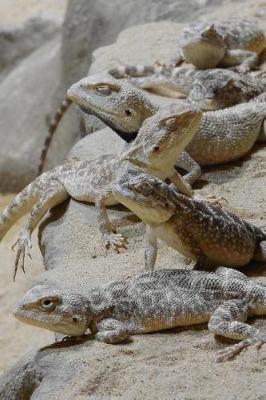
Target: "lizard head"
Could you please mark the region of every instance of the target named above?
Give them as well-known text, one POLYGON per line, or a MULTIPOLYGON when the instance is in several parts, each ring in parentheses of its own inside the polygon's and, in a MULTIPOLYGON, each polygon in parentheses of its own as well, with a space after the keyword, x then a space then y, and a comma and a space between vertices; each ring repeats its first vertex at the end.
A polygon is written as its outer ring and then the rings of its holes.
POLYGON ((134 164, 138 166, 154 169, 163 170, 174 167, 177 159, 181 153, 194 136, 198 129, 200 124, 202 113, 199 109, 192 105, 187 103, 171 104, 161 109, 153 116, 145 120, 136 139, 129 147, 127 153, 127 159, 134 164))
POLYGON ((191 63, 200 69, 213 68, 221 61, 224 56, 226 50, 223 38, 215 29, 214 25, 207 25, 203 23, 189 26, 183 30, 181 39, 182 43, 182 50, 184 57, 186 61, 191 63))
POLYGON ((203 110, 213 110, 225 108, 238 103, 241 98, 242 89, 238 83, 237 74, 230 70, 216 69, 211 70, 203 71, 201 75, 194 81, 193 86, 188 96, 188 100, 195 104, 203 110))
POLYGON ((132 141, 137 135, 138 131, 144 120, 154 114, 156 107, 150 101, 143 91, 135 87, 125 80, 119 80, 106 73, 101 73, 86 77, 71 86, 67 92, 68 98, 77 104, 85 113, 94 115, 100 119, 108 126, 114 130, 121 137, 128 142, 132 141))
POLYGON ((113 183, 112 192, 116 200, 131 210, 143 221, 147 224, 162 222, 167 221, 175 211, 175 198, 172 192, 175 192, 174 189, 170 188, 165 182, 138 169, 134 168, 128 168, 127 172, 119 178, 120 179, 113 183))
POLYGON ((86 299, 80 295, 72 293, 64 293, 58 289, 47 287, 43 285, 38 285, 29 290, 24 296, 16 305, 13 313, 16 318, 21 321, 28 324, 40 327, 56 332, 65 334, 71 336, 79 336, 85 333, 90 323, 87 310, 88 305, 86 299))

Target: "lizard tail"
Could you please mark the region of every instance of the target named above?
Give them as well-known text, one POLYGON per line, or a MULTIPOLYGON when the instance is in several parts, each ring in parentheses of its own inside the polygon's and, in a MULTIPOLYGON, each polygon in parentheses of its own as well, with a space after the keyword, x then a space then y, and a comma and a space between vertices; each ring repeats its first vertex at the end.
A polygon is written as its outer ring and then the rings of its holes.
POLYGON ((63 116, 70 106, 72 102, 71 100, 66 98, 62 102, 59 108, 58 108, 49 125, 49 132, 45 139, 42 150, 39 162, 37 176, 38 176, 42 173, 46 159, 49 148, 54 135, 57 128, 63 116))
POLYGON ((15 222, 29 211, 42 195, 43 190, 46 176, 51 173, 46 173, 41 176, 37 178, 31 183, 28 185, 18 194, 13 199, 0 215, 0 242, 15 222))
POLYGON ((108 74, 109 74, 115 78, 118 79, 129 77, 140 77, 152 75, 158 72, 159 73, 163 67, 163 66, 141 65, 122 65, 108 70, 108 74))

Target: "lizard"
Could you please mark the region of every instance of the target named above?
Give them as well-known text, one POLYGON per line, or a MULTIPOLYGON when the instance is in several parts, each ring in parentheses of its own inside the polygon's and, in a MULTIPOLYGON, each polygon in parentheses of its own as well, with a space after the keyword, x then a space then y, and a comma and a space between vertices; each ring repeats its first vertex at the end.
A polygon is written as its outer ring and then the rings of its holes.
POLYGON ((249 316, 266 315, 266 283, 249 279, 241 272, 221 267, 214 273, 180 269, 163 269, 152 272, 141 272, 123 280, 111 281, 101 286, 86 289, 86 294, 80 294, 76 288, 66 289, 59 287, 52 281, 47 284, 35 284, 15 306, 13 314, 19 321, 70 336, 83 336, 89 329, 96 340, 109 344, 117 344, 125 341, 132 335, 142 334, 182 326, 188 326, 208 322, 208 329, 212 334, 241 341, 217 352, 216 361, 221 362, 230 359, 247 347, 255 344, 259 348, 266 343, 266 336, 258 329, 245 322, 249 316))
MULTIPOLYGON (((260 131, 266 114, 266 98, 264 93, 246 103, 240 104, 220 110, 203 112, 199 129, 189 144, 186 148, 186 153, 182 152, 182 158, 177 161, 177 165, 191 172, 189 179, 191 185, 201 174, 200 166, 206 166, 226 163, 240 158, 249 152, 257 140, 266 141, 266 134, 260 131)), ((84 112, 95 115, 100 118, 128 142, 135 139, 139 128, 139 124, 142 119, 139 113, 141 108, 143 117, 147 112, 153 113, 160 109, 158 105, 152 103, 143 91, 134 90, 134 99, 131 95, 125 96, 129 89, 129 82, 118 80, 106 74, 99 74, 84 78, 70 87, 67 94, 84 112), (117 99, 123 98, 121 106, 117 99), (127 112, 129 117, 124 118, 127 112), (146 107, 146 113, 142 110, 146 107), (105 94, 98 93, 99 90, 105 94)))
POLYGON ((266 233, 262 229, 251 224, 222 208, 213 205, 201 199, 187 197, 179 193, 171 186, 162 181, 143 172, 128 169, 126 174, 113 183, 113 194, 116 200, 128 208, 146 224, 147 228, 145 254, 145 268, 153 269, 156 261, 157 253, 157 239, 164 241, 167 245, 178 251, 186 258, 195 262, 194 268, 199 269, 204 267, 210 269, 220 265, 238 268, 248 264, 252 260, 266 263, 266 233))
POLYGON ((189 66, 185 66, 173 67, 164 65, 160 66, 154 65, 121 65, 108 71, 109 74, 117 79, 127 78, 132 84, 140 88, 149 90, 161 95, 173 97, 187 96, 187 101, 194 103, 203 110, 215 110, 225 108, 237 104, 248 101, 252 98, 261 94, 265 91, 266 85, 265 72, 259 71, 244 74, 240 74, 232 70, 228 69, 217 68, 204 70, 199 70, 189 66))
POLYGON ((174 168, 176 159, 198 129, 202 112, 188 104, 177 105, 173 104, 162 109, 144 122, 135 141, 128 145, 120 155, 115 154, 103 155, 95 160, 85 161, 73 159, 45 173, 38 177, 16 196, 0 215, 0 241, 11 227, 20 217, 29 212, 29 216, 20 232, 18 240, 15 244, 18 248, 15 264, 14 279, 19 265, 24 271, 24 264, 25 254, 29 254, 31 246, 31 236, 32 232, 48 210, 66 200, 69 196, 76 200, 94 203, 96 207, 99 227, 103 241, 107 248, 112 247, 117 251, 121 248, 126 248, 127 240, 120 234, 116 234, 114 229, 108 218, 106 206, 116 204, 112 194, 112 185, 114 180, 125 173, 131 164, 163 179, 167 178, 184 193, 191 197, 193 192, 190 187, 174 168))
MULTIPOLYGON (((263 51, 266 46, 266 36, 262 29, 258 27, 256 22, 247 19, 229 18, 228 19, 217 21, 211 24, 202 22, 191 24, 184 28, 181 34, 180 41, 182 43, 176 59, 174 65, 178 64, 184 59, 197 67, 202 69, 211 68, 222 65, 229 66, 241 64, 237 69, 241 72, 247 72, 257 63, 259 54, 263 51)), ((72 104, 66 100, 64 100, 49 128, 50 132, 45 141, 38 168, 38 175, 42 172, 43 166, 49 146, 57 126, 61 119, 65 110, 72 104)))
MULTIPOLYGON (((228 107, 237 103, 244 102, 260 94, 265 90, 266 82, 263 72, 259 72, 243 75, 227 69, 198 70, 194 68, 142 65, 132 66, 128 65, 112 68, 106 73, 92 75, 86 78, 92 89, 99 90, 98 95, 100 95, 101 85, 105 87, 109 85, 118 88, 115 101, 119 101, 125 117, 124 123, 120 122, 120 126, 113 126, 110 115, 106 115, 103 119, 103 114, 98 110, 97 117, 101 119, 125 140, 129 141, 128 132, 133 133, 132 128, 133 118, 136 118, 136 122, 141 124, 141 118, 138 119, 139 112, 142 117, 149 116, 158 108, 149 101, 148 97, 143 97, 140 91, 134 91, 132 87, 124 82, 118 83, 107 78, 108 74, 118 79, 127 77, 131 84, 143 89, 148 89, 162 95, 167 95, 173 97, 177 97, 181 94, 186 95, 188 100, 200 107, 203 110, 213 110, 228 107), (133 101, 137 108, 132 116, 125 114, 128 107, 126 103, 128 100, 133 101), (129 99, 128 91, 134 99, 129 99)), ((66 111, 75 100, 76 93, 71 101, 71 95, 62 102, 51 121, 49 128, 49 132, 45 140, 41 154, 38 167, 38 176, 42 172, 49 148, 51 142, 58 126, 66 111)), ((92 113, 93 110, 88 111, 88 105, 84 105, 84 113, 92 113)), ((135 123, 134 127, 136 136, 139 126, 135 123)), ((195 163, 194 168, 199 169, 195 163)), ((192 166, 193 161, 189 160, 192 166)))
POLYGON ((233 17, 224 19, 201 22, 192 23, 186 26, 182 31, 179 38, 180 47, 175 64, 177 64, 184 60, 201 69, 213 68, 223 66, 228 67, 237 66, 238 72, 246 72, 255 67, 258 62, 259 54, 263 51, 266 46, 266 39, 265 32, 258 26, 257 22, 246 18, 240 18, 233 17))
MULTIPOLYGON (((189 172, 188 181, 191 185, 200 177, 201 173, 200 165, 213 165, 236 160, 249 152, 256 140, 265 140, 265 134, 259 134, 265 114, 265 108, 262 104, 257 106, 250 102, 221 110, 205 112, 203 116, 200 128, 190 145, 177 161, 177 165, 189 172), (205 157, 206 142, 209 155, 205 157)), ((72 85, 67 92, 70 100, 74 102, 87 114, 94 115, 115 131, 120 137, 128 143, 135 139, 144 120, 158 111, 160 107, 151 101, 144 91, 135 87, 129 82, 115 78, 104 72, 86 77, 72 85)))
MULTIPOLYGON (((69 99, 75 101, 85 113, 94 115, 115 131, 125 142, 130 143, 136 138, 141 127, 145 119, 155 114, 160 109, 157 105, 152 103, 142 90, 135 87, 128 82, 116 79, 105 73, 90 76, 71 86, 68 92, 69 99)), ((200 166, 191 158, 187 152, 183 151, 178 162, 179 166, 189 172, 186 177, 188 183, 193 184, 201 174, 200 166)), ((38 171, 42 171, 45 159, 43 157, 38 171)), ((50 141, 48 139, 47 145, 43 150, 43 154, 47 152, 50 141)), ((58 122, 62 117, 62 113, 58 112, 58 122)), ((49 135, 50 140, 53 138, 49 135)), ((72 104, 68 101, 68 105, 72 104)))

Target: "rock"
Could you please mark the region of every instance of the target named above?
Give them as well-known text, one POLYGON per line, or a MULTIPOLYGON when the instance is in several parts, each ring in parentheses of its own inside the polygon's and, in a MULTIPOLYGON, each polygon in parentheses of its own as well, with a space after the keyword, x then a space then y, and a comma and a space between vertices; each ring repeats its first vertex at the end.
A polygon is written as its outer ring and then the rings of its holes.
MULTIPOLYGON (((89 73, 102 71, 121 63, 140 62, 152 63, 158 59, 162 62, 170 61, 175 56, 178 45, 178 34, 182 24, 200 19, 207 18, 206 11, 212 16, 216 17, 222 15, 227 16, 232 14, 239 15, 253 16, 263 21, 263 17, 258 17, 248 1, 242 2, 239 8, 239 0, 232 3, 227 0, 189 0, 185 2, 181 0, 174 1, 170 0, 149 0, 145 2, 138 0, 114 0, 110 2, 103 0, 72 0, 68 5, 65 21, 63 26, 62 47, 62 75, 53 99, 51 110, 52 115, 65 96, 67 88, 73 83, 89 73), (113 43, 119 32, 121 32, 116 42, 110 46, 99 48, 113 43), (230 3, 231 7, 220 7, 224 4, 227 5, 230 3), (153 24, 154 21, 165 21, 158 24, 153 24), (144 23, 151 22, 151 24, 139 25, 144 23), (138 25, 130 29, 126 28, 138 25)), ((85 129, 81 135, 103 128, 103 124, 94 118, 85 116, 80 122, 80 113, 71 124, 63 122, 58 129, 57 136, 65 138, 72 135, 73 129, 80 132, 80 125, 85 125, 85 129)), ((54 162, 58 161, 54 150, 50 158, 54 162)), ((47 167, 53 165, 48 162, 47 167)))
POLYGON ((44 43, 53 38, 53 37, 59 30, 61 24, 61 20, 55 19, 53 20, 46 18, 40 15, 15 25, 5 25, 0 27, 0 73, 6 68, 13 66, 14 63, 23 58, 36 49, 40 48, 44 43))
MULTIPOLYGON (((227 362, 222 365, 215 363, 215 353, 226 344, 216 343, 206 327, 195 329, 179 329, 151 334, 133 336, 131 341, 122 345, 108 345, 91 340, 90 337, 59 342, 34 351, 20 359, 18 363, 0 378, 0 398, 16 400, 54 400, 69 399, 85 400, 123 398, 131 400, 140 399, 199 399, 199 391, 202 399, 208 400, 238 397, 242 399, 263 398, 264 390, 261 380, 266 350, 265 345, 258 354, 253 347, 242 353, 234 362, 227 362), (212 373, 212 385, 206 385, 206 378, 211 367, 212 373), (224 382, 230 375, 230 383, 224 386, 224 382)), ((35 280, 36 284, 54 285, 85 294, 88 287, 99 285, 111 280, 124 278, 143 269, 143 242, 144 228, 141 224, 118 230, 129 237, 129 248, 120 254, 104 251, 100 245, 99 234, 94 206, 87 205, 70 200, 52 210, 42 223, 39 232, 39 240, 47 271, 35 280)), ((260 171, 265 170, 265 149, 261 148, 239 164, 221 167, 203 175, 203 181, 210 181, 200 193, 212 193, 226 197, 235 212, 256 224, 261 225, 261 217, 266 212, 264 199, 265 195, 264 175, 260 171)), ((123 142, 109 130, 105 129, 83 139, 71 151, 70 156, 82 158, 93 158, 104 153, 103 143, 114 151, 121 151, 123 142)), ((176 268, 185 267, 184 261, 176 252, 160 242, 157 268, 176 268)), ((113 209, 107 211, 112 218, 124 215, 124 211, 113 209)), ((249 268, 249 273, 259 275, 261 271, 249 268)), ((258 327, 263 323, 257 320, 254 325, 258 327)))
MULTIPOLYGON (((257 355, 251 347, 234 361, 219 365, 214 362, 215 352, 225 344, 217 344, 207 330, 203 329, 178 329, 167 332, 134 336, 131 342, 115 346, 103 344, 95 341, 72 341, 57 343, 35 351, 24 357, 9 371, 0 377, 0 398, 25 400, 96 399, 167 399, 171 400, 188 398, 192 400, 203 399, 263 398, 265 391, 261 382, 265 357, 265 346, 257 355)), ((143 268, 143 226, 138 225, 121 229, 129 238, 129 249, 119 255, 101 249, 94 207, 70 200, 52 210, 42 223, 39 232, 40 244, 47 271, 36 280, 40 283, 54 282, 71 290, 78 287, 81 293, 86 293, 87 286, 101 284, 108 280, 122 278, 143 268)), ((262 224, 261 216, 265 215, 265 188, 263 172, 266 168, 265 148, 254 150, 252 155, 234 165, 219 167, 203 176, 203 181, 210 181, 201 192, 225 196, 236 212, 257 225, 262 224)), ((75 146, 69 155, 84 158, 94 158, 104 152, 121 150, 123 143, 109 128, 85 138, 75 146)), ((80 15, 80 21, 74 18, 72 26, 80 32, 79 40, 83 39, 82 32, 88 17, 98 32, 104 33, 106 28, 105 21, 98 16, 109 10, 109 2, 70 1, 68 12, 74 11, 80 15), (95 16, 95 10, 99 5, 102 9, 95 16)), ((177 253, 160 243, 157 268, 185 266, 177 253)), ((80 57, 81 65, 70 59, 72 67, 66 76, 78 79, 76 75, 85 65, 82 43, 72 51, 81 50, 80 57)), ((135 1, 132 18, 139 17, 138 23, 150 5, 142 3, 138 8, 135 1)), ((127 2, 117 2, 111 6, 120 4, 120 9, 113 7, 121 20, 120 13, 130 10, 127 2)), ((161 52, 168 46, 168 37, 159 34, 161 52)), ((163 3, 154 1, 155 8, 150 7, 151 16, 160 8, 163 13, 163 3)), ((124 214, 124 210, 113 209, 107 212, 114 218, 124 214)), ((135 46, 130 53, 132 62, 138 62, 138 54, 135 46)), ((178 4, 182 8, 191 6, 192 2, 175 2, 172 9, 178 4)), ((201 4, 209 5, 209 1, 198 1, 202 8, 196 12, 203 13, 207 10, 201 4)), ((187 14, 191 20, 196 16, 187 8, 187 14)), ((95 65, 105 69, 96 58, 95 65)), ((152 48, 143 58, 153 54, 152 48)), ((111 24, 121 24, 115 18, 111 24)), ((155 45, 151 37, 150 46, 155 45)), ((97 57, 104 57, 99 51, 97 57)), ((128 21, 121 19, 126 26, 128 21)))
MULTIPOLYGON (((47 127, 46 118, 47 114, 50 110, 50 101, 60 74, 60 38, 57 37, 34 52, 17 66, 6 78, 0 85, 0 129, 1 135, 0 158, 0 191, 19 191, 28 183, 36 177, 37 167, 42 146, 47 133, 47 127)), ((59 160, 65 157, 65 156, 74 142, 73 137, 76 133, 74 128, 67 137, 62 138, 65 141, 58 146, 57 159, 59 160)))
MULTIPOLYGON (((138 25, 131 34, 136 36, 132 36, 128 33, 122 34, 123 44, 119 51, 118 44, 115 44, 117 58, 111 57, 106 63, 106 57, 100 57, 102 49, 95 54, 105 62, 101 65, 95 61, 93 70, 97 72, 107 68, 115 62, 115 66, 121 62, 140 61, 145 61, 153 62, 159 58, 163 60, 166 52, 169 60, 168 48, 172 50, 174 56, 177 45, 177 30, 173 28, 170 35, 170 47, 162 34, 167 30, 156 31, 156 25, 152 27, 152 31, 148 32, 148 27, 144 29, 138 24, 165 20, 183 23, 190 22, 206 15, 206 10, 210 13, 220 11, 222 4, 227 4, 228 0, 179 0, 148 0, 144 2, 140 0, 113 0, 109 2, 105 0, 71 0, 68 4, 63 30, 62 41, 62 75, 53 99, 52 114, 65 96, 67 88, 73 83, 86 75, 93 60, 92 55, 93 51, 101 46, 105 46, 115 41, 119 32, 131 26, 138 25), (152 40, 153 33, 158 40, 152 40), (147 53, 143 52, 144 47, 147 53)), ((86 125, 86 133, 92 132, 103 127, 103 125, 89 118, 86 125)), ((66 137, 72 134, 68 124, 64 124, 64 127, 59 126, 58 135, 66 137)), ((80 121, 78 117, 73 129, 80 130, 80 121)), ((109 57, 111 52, 107 51, 109 57)), ((169 35, 167 31, 167 39, 169 35)))

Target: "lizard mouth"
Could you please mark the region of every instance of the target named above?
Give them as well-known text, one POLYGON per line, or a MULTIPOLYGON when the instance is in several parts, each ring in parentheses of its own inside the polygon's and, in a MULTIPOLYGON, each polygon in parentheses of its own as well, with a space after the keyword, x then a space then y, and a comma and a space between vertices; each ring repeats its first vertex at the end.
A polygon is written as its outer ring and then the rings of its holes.
POLYGON ((67 92, 68 98, 78 105, 81 110, 85 113, 89 115, 93 115, 98 118, 117 133, 120 137, 128 143, 135 139, 138 133, 137 131, 126 131, 120 123, 119 113, 114 111, 109 111, 92 101, 94 99, 87 93, 86 89, 78 88, 73 85, 67 92))

